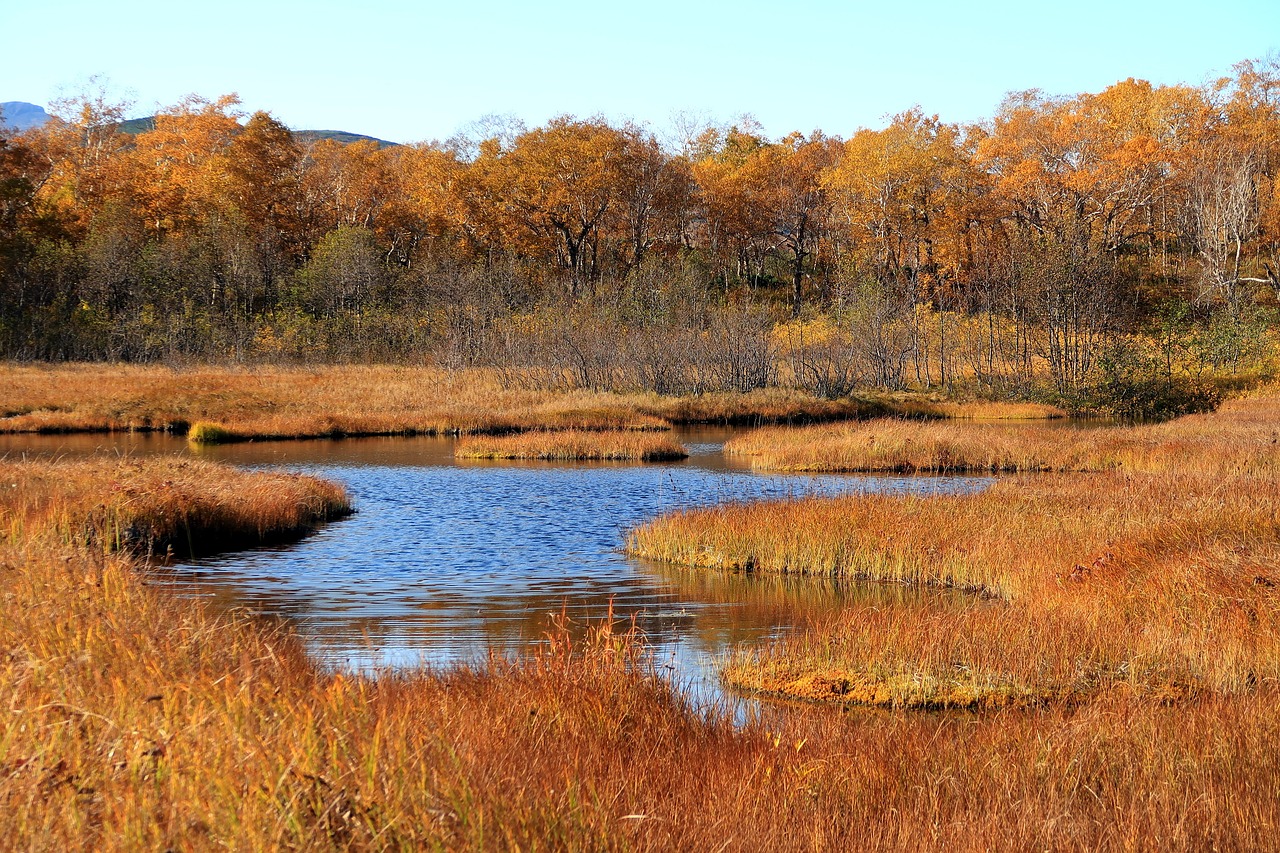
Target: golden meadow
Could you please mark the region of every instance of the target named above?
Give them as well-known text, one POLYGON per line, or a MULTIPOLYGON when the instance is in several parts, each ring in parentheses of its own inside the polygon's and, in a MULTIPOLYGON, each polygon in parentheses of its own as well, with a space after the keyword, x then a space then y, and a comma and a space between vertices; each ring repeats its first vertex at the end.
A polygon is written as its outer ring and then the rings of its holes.
MULTIPOLYGON (((8 849, 716 849, 1267 848, 1280 819, 1280 717, 1277 698, 1276 446, 1280 401, 1265 394, 1160 426, 1027 432, 1051 444, 1008 451, 1026 469, 967 496, 815 499, 674 514, 633 533, 630 547, 677 563, 834 574, 972 589, 968 603, 852 609, 764 648, 743 649, 725 664, 726 679, 750 689, 825 701, 770 707, 744 726, 716 712, 696 711, 651 671, 641 637, 604 623, 581 642, 549 625, 549 642, 536 652, 458 670, 343 677, 317 669, 285 626, 175 601, 148 580, 157 554, 289 538, 348 511, 341 490, 308 478, 236 470, 189 459, 0 463, 0 697, 0 844, 8 849)), ((32 390, 15 418, 80 417, 101 428, 110 417, 254 418, 253 397, 233 388, 191 395, 184 410, 122 368, 66 368, 91 374, 79 386, 50 382, 38 407, 32 390), (119 413, 94 408, 126 387, 119 413)), ((871 422, 838 428, 878 435, 907 429, 902 444, 949 441, 946 458, 990 470, 971 448, 1023 433, 988 424, 871 422)), ((301 411, 321 398, 277 390, 320 379, 250 374, 280 405, 301 411)), ((946 470, 934 445, 909 470, 946 470)), ((548 411, 585 411, 582 401, 543 399, 548 411)), ((849 450, 840 467, 878 464, 849 450)), ((214 380, 174 376, 175 389, 214 380)), ((326 400, 350 393, 332 380, 326 400)))

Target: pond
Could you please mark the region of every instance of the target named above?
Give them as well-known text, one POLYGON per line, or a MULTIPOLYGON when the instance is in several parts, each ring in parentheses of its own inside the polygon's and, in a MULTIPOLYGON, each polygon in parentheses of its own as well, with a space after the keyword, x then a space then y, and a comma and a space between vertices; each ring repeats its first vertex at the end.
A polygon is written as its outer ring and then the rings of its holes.
POLYGON ((292 621, 313 656, 331 668, 364 671, 424 664, 439 667, 480 660, 491 651, 514 652, 544 641, 557 615, 567 617, 575 628, 613 616, 642 629, 662 671, 697 702, 723 702, 715 660, 734 644, 762 642, 855 600, 897 603, 953 593, 822 579, 691 570, 632 559, 622 552, 626 531, 665 511, 697 505, 820 494, 965 492, 984 487, 987 478, 759 474, 721 452, 731 429, 681 429, 672 435, 690 450, 690 459, 668 464, 579 464, 464 462, 454 460, 451 438, 385 438, 239 444, 192 451, 182 439, 148 434, 109 436, 0 436, 0 456, 189 453, 247 467, 303 472, 341 483, 348 489, 357 513, 289 546, 231 553, 166 568, 158 577, 181 595, 202 597, 218 608, 242 607, 292 621))

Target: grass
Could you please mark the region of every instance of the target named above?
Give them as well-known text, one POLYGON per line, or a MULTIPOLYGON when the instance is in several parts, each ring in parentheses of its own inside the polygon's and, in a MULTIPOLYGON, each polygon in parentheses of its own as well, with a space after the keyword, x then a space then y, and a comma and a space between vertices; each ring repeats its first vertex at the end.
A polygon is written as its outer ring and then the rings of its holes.
POLYGON ((632 431, 596 431, 571 430, 553 432, 537 431, 508 436, 480 436, 461 439, 455 449, 455 456, 462 459, 584 461, 668 461, 686 458, 688 453, 681 445, 664 436, 632 431))
POLYGON ((1042 420, 1053 420, 1067 417, 1067 412, 1059 407, 1042 403, 974 400, 941 400, 905 393, 896 393, 884 398, 885 413, 910 418, 1015 421, 1042 420))
POLYGON ((505 387, 494 374, 483 371, 451 372, 423 368, 366 366, 349 367, 246 369, 201 367, 182 371, 163 367, 89 364, 81 365, 7 365, 0 368, 0 430, 11 432, 60 432, 161 429, 186 433, 192 424, 205 422, 240 440, 378 435, 510 432, 535 428, 660 428, 668 425, 658 416, 641 410, 643 399, 584 392, 553 393, 505 387))
MULTIPOLYGON (((895 608, 853 607, 832 621, 763 649, 740 651, 725 665, 725 678, 743 688, 804 698, 903 707, 979 707, 1085 703, 1116 691, 1151 700, 1246 694, 1280 685, 1280 485, 1276 473, 1277 402, 1265 398, 1237 402, 1219 414, 1127 431, 1084 430, 1039 457, 1068 451, 1103 471, 1085 474, 1011 477, 975 494, 933 497, 849 496, 692 510, 660 518, 630 534, 629 549, 650 559, 708 567, 857 577, 880 581, 956 587, 979 593, 970 608, 928 606, 895 608)), ((968 446, 980 447, 978 436, 967 436, 968 446)), ((982 432, 974 425, 952 430, 982 432)))
MULTIPOLYGON (((549 642, 535 653, 448 672, 403 672, 372 679, 318 671, 287 629, 241 615, 216 615, 149 584, 146 555, 186 537, 207 544, 300 530, 343 508, 341 492, 307 478, 240 472, 205 463, 166 459, 145 462, 11 463, 2 467, 0 499, 0 849, 717 849, 1267 849, 1280 823, 1280 716, 1270 681, 1236 692, 1200 693, 1172 705, 1114 690, 1083 706, 1053 705, 986 715, 835 714, 792 708, 737 727, 723 715, 692 710, 650 671, 642 638, 605 623, 580 642, 549 625, 549 642), (130 529, 151 531, 135 538, 91 532, 130 529)), ((1234 556, 1240 578, 1264 555, 1260 551, 1234 556)), ((1200 590, 1187 588, 1188 602, 1198 607, 1200 590)))
MULTIPOLYGON (((544 391, 523 389, 492 370, 453 371, 397 366, 344 366, 248 369, 204 367, 177 370, 165 367, 100 364, 29 365, 0 363, 0 432, 73 432, 151 430, 185 433, 197 426, 192 439, 215 436, 221 441, 385 435, 498 434, 535 430, 664 429, 673 424, 706 423, 751 425, 811 423, 898 413, 914 416, 940 417, 974 410, 974 404, 959 405, 906 396, 865 399, 823 400, 792 390, 774 388, 742 393, 703 394, 680 397, 576 391, 544 391)), ((1026 409, 1012 404, 982 404, 985 418, 1026 409)))
POLYGON ((327 521, 347 515, 351 510, 343 489, 312 477, 286 474, 252 474, 203 461, 177 457, 154 457, 141 459, 41 462, 0 460, 0 535, 17 542, 52 530, 60 539, 117 551, 201 553, 237 545, 284 541, 301 536, 327 521))
POLYGON ((1227 402, 1219 414, 1197 415, 1155 425, 1076 428, 1032 426, 1009 427, 957 422, 932 422, 885 419, 791 429, 763 428, 728 442, 725 452, 750 458, 753 467, 763 470, 829 472, 975 473, 1230 470, 1246 465, 1273 468, 1280 457, 1280 448, 1275 441, 1280 425, 1280 398, 1256 397, 1227 402))
POLYGON ((192 425, 188 431, 186 439, 193 444, 220 444, 233 443, 247 439, 241 434, 215 423, 202 421, 192 425))

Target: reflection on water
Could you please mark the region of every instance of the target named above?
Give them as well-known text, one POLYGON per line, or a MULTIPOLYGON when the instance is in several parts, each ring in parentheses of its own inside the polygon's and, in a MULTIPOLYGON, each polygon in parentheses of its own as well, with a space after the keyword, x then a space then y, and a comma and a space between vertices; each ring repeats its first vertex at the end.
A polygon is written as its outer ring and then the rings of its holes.
MULTIPOLYGON (((293 620, 315 657, 334 667, 360 669, 428 664, 438 666, 481 658, 490 650, 516 650, 542 640, 554 615, 563 613, 576 625, 603 619, 612 607, 616 618, 635 621, 654 648, 657 661, 697 698, 719 698, 713 659, 733 644, 764 640, 853 600, 892 603, 937 592, 818 579, 694 571, 629 559, 620 550, 626 530, 659 513, 681 507, 729 501, 854 492, 950 492, 981 488, 986 479, 756 474, 720 454, 729 430, 682 430, 674 435, 692 451, 689 460, 662 465, 454 463, 450 439, 428 438, 256 443, 212 448, 199 454, 237 464, 301 471, 344 483, 358 512, 292 546, 240 552, 172 567, 161 576, 180 593, 203 597, 218 607, 244 607, 293 620)), ((0 437, 0 454, 189 453, 185 442, 167 436, 0 437)))

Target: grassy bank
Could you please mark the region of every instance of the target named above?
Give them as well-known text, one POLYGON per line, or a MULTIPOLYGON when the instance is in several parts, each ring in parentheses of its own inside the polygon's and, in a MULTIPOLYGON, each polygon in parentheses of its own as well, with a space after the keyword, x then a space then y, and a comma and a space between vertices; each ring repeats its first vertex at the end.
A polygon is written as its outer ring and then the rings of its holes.
MULTIPOLYGON (((1237 695, 1280 683, 1280 530, 1274 522, 1280 507, 1274 438, 1280 420, 1274 399, 1240 401, 1219 414, 1129 430, 1089 430, 1062 437, 1057 445, 1031 448, 1045 459, 1067 447, 1086 460, 1117 459, 1114 469, 1102 473, 1004 478, 977 495, 929 497, 855 496, 733 506, 684 512, 661 518, 631 534, 629 547, 639 555, 676 563, 767 571, 825 574, 968 589, 979 593, 971 607, 852 608, 837 619, 766 649, 741 652, 726 666, 725 678, 740 687, 806 698, 912 707, 1017 705, 1082 702, 1115 691, 1158 700, 1207 694, 1237 695)), ((967 435, 968 447, 981 448, 979 435, 967 435)), ((952 429, 979 433, 981 426, 952 429)))
POLYGON ((304 475, 255 474, 194 459, 153 457, 142 459, 41 462, 0 460, 0 532, 9 542, 46 541, 51 534, 61 541, 99 547, 108 551, 204 553, 242 544, 258 544, 295 539, 325 522, 348 514, 351 510, 342 488, 304 475))
POLYGON ((1166 423, 1135 426, 1101 426, 1082 429, 1027 425, 1010 428, 992 424, 884 419, 787 429, 762 428, 728 442, 725 452, 750 458, 753 467, 763 470, 824 472, 896 472, 959 473, 1137 471, 1213 471, 1262 466, 1271 470, 1280 458, 1280 448, 1274 440, 1280 425, 1280 397, 1264 396, 1228 401, 1218 413, 1188 416, 1166 423))
POLYGON ((183 433, 198 426, 193 438, 205 442, 376 435, 505 433, 539 429, 651 429, 686 423, 758 424, 822 422, 897 413, 912 417, 1025 416, 1030 412, 1053 414, 1049 409, 1011 404, 957 404, 901 395, 861 399, 825 400, 787 389, 763 389, 746 393, 718 393, 677 397, 648 394, 528 390, 493 371, 382 366, 242 369, 206 367, 178 370, 163 367, 100 364, 40 365, 0 364, 0 432, 71 432, 128 430, 163 430, 183 433))
POLYGON ((6 466, 0 509, 0 649, 0 847, 7 849, 832 849, 975 849, 1042 847, 1091 849, 1266 848, 1280 823, 1280 720, 1271 686, 1162 706, 1115 692, 1087 706, 979 716, 843 715, 793 709, 738 729, 721 716, 694 713, 646 668, 638 639, 603 627, 579 645, 559 634, 537 655, 442 674, 404 673, 374 680, 317 672, 287 631, 241 616, 217 616, 149 585, 139 558, 83 531, 96 529, 99 504, 112 505, 118 526, 153 529, 135 548, 173 538, 176 517, 199 539, 205 525, 246 536, 295 525, 298 501, 340 512, 341 496, 313 480, 236 472, 187 462, 6 466), (226 495, 249 493, 255 509, 207 523, 226 495))
POLYGON ((508 436, 474 436, 460 440, 455 449, 455 456, 462 459, 489 460, 603 461, 667 461, 687 458, 685 447, 665 436, 633 431, 597 431, 567 430, 553 432, 537 431, 508 436))
POLYGON ((1063 419, 1069 414, 1062 408, 1044 403, 979 400, 958 400, 936 399, 916 394, 898 392, 884 395, 882 399, 886 415, 922 419, 948 419, 994 421, 1037 421, 1063 419))

